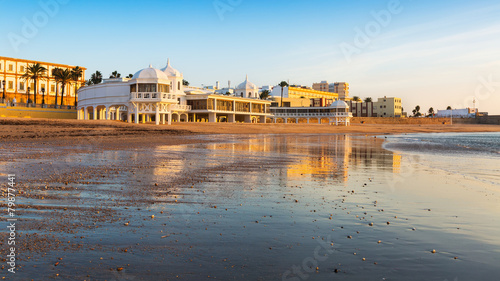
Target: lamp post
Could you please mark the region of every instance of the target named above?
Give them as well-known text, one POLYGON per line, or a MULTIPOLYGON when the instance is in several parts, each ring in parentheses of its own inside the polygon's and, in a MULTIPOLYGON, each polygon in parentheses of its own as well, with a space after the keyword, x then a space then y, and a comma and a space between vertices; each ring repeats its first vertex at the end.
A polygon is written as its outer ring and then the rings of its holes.
POLYGON ((5 87, 6 81, 4 80, 2 81, 3 89, 3 98, 2 96, 3 100, 5 100, 6 96, 5 95, 5 87))
POLYGON ((43 88, 41 89, 42 93, 42 108, 43 108, 45 103, 44 100, 45 88, 43 88))

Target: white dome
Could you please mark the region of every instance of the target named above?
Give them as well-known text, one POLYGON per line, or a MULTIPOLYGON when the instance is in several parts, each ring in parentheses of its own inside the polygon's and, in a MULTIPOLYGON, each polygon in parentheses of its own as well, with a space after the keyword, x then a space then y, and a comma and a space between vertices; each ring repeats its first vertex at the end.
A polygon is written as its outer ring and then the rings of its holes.
POLYGON ((167 61, 167 66, 161 69, 167 76, 172 77, 180 77, 181 75, 181 73, 177 70, 172 67, 171 67, 169 59, 167 61))
POLYGON ((245 89, 251 89, 256 90, 259 88, 256 85, 248 81, 248 74, 245 81, 237 86, 236 89, 240 90, 245 89))
POLYGON ((330 107, 339 108, 349 108, 348 104, 345 102, 341 100, 338 100, 334 102, 330 105, 330 107))
POLYGON ((168 76, 163 72, 159 70, 154 68, 150 64, 149 68, 145 68, 137 72, 133 75, 132 79, 156 79, 169 80, 168 76))

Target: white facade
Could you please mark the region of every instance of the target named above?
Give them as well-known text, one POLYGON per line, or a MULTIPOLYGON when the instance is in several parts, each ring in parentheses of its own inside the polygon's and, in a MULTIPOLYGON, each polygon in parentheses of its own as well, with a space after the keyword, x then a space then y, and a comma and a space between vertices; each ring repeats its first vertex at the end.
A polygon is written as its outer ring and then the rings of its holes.
POLYGON ((237 97, 250 98, 259 98, 259 88, 248 80, 248 76, 247 74, 245 81, 236 87, 234 91, 234 95, 237 97))
POLYGON ((143 122, 148 122, 154 119, 156 124, 172 123, 172 114, 177 114, 179 119, 184 115, 187 121, 187 111, 191 108, 186 105, 182 74, 171 67, 169 60, 166 67, 161 70, 156 69, 151 66, 139 71, 130 79, 109 79, 104 81, 104 83, 81 88, 79 92, 78 112, 78 119, 109 120, 125 120, 136 123, 143 122))
POLYGON ((466 109, 462 109, 442 110, 438 110, 435 117, 442 118, 448 118, 452 117, 459 118, 474 118, 476 115, 477 109, 471 108, 464 108, 466 109))
POLYGON ((220 95, 216 95, 213 90, 184 86, 182 73, 173 68, 168 60, 167 66, 160 70, 150 66, 135 73, 131 79, 123 78, 107 79, 101 84, 83 87, 79 92, 80 99, 78 103, 78 120, 119 120, 138 123, 154 122, 158 125, 167 123, 171 125, 171 121, 188 122, 227 122, 266 123, 266 118, 271 117, 269 110, 271 102, 258 99, 258 88, 247 80, 239 86, 245 94, 243 98, 239 97, 220 95))

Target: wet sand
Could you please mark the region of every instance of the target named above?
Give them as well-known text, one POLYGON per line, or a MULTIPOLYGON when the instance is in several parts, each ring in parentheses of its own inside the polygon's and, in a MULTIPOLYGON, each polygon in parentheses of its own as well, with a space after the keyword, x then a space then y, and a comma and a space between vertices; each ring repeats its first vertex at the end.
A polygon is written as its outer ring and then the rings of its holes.
MULTIPOLYGON (((100 138, 26 139, 20 142, 6 141, 2 143, 1 173, 16 173, 18 186, 18 266, 15 278, 2 267, 2 275, 9 280, 159 280, 213 280, 409 280, 494 280, 500 273, 498 266, 500 245, 498 238, 499 191, 487 185, 426 167, 425 160, 390 152, 381 147, 382 139, 365 136, 335 135, 209 135, 203 136, 188 134, 183 136, 174 135, 161 141, 124 141, 119 146, 100 138), (175 145, 178 141, 192 144, 175 145)), ((6 257, 7 233, 2 232, 0 239, 1 256, 6 257)), ((7 186, 2 182, 2 192, 7 186)))
MULTIPOLYGON (((132 124, 116 121, 92 121, 70 120, 36 119, 6 118, 0 118, 0 140, 40 139, 52 140, 56 139, 60 140, 78 138, 106 138, 110 141, 118 139, 128 141, 133 139, 137 140, 141 138, 157 141, 165 140, 164 136, 178 136, 208 134, 325 134, 340 133, 363 134, 386 134, 409 133, 442 132, 500 132, 500 126, 496 125, 442 124, 353 124, 347 127, 341 126, 331 126, 324 124, 275 124, 215 123, 174 123, 170 126, 166 125, 157 126, 153 124, 132 124)), ((184 143, 179 139, 178 144, 184 143)))

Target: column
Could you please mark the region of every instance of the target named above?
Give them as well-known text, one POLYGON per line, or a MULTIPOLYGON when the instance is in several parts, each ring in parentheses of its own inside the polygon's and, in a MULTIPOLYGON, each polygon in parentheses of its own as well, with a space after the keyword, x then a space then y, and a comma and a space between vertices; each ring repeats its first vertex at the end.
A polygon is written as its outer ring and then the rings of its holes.
POLYGON ((208 116, 209 122, 213 123, 217 122, 216 117, 216 113, 211 112, 207 114, 209 115, 208 116))
POLYGON ((193 113, 192 117, 193 115, 193 122, 196 122, 196 113, 193 113))
POLYGON ((139 122, 139 113, 137 104, 134 105, 135 113, 135 123, 138 124, 139 122))
POLYGON ((94 105, 93 110, 93 120, 97 120, 97 112, 98 114, 97 109, 94 105))
POLYGON ((106 106, 105 111, 105 118, 106 120, 110 120, 110 112, 111 114, 110 110, 110 107, 108 106, 106 106))
POLYGON ((168 114, 168 125, 171 125, 172 123, 172 114, 171 110, 168 114))
POLYGON ((129 112, 127 112, 127 122, 130 123, 132 122, 132 114, 129 112))
POLYGON ((160 124, 160 117, 158 105, 156 106, 155 117, 155 124, 158 125, 160 124))
POLYGON ((142 116, 142 123, 144 124, 146 121, 146 115, 148 114, 142 114, 141 118, 142 116))
POLYGON ((88 120, 89 118, 88 113, 88 109, 86 106, 84 109, 84 120, 88 120))
POLYGON ((120 106, 116 107, 115 114, 115 118, 113 119, 118 120, 122 121, 121 120, 120 111, 120 107, 118 107, 120 106))
POLYGON ((307 118, 307 124, 311 123, 310 122, 310 118, 307 118))

